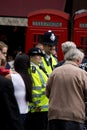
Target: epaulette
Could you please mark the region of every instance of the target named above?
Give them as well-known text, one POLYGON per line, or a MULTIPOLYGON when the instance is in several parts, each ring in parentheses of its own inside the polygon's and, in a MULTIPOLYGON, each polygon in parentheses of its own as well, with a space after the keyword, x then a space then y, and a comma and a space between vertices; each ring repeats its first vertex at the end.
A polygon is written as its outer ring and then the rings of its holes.
POLYGON ((32 66, 32 73, 35 73, 36 71, 36 67, 34 66, 32 66))
POLYGON ((50 63, 49 60, 46 56, 45 54, 44 59, 46 63, 48 67, 49 65, 50 67, 50 63))

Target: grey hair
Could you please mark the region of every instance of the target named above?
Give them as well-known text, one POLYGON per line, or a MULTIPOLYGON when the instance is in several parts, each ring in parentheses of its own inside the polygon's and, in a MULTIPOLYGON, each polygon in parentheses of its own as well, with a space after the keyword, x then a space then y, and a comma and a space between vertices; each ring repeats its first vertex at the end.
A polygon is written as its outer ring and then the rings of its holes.
POLYGON ((83 59, 84 57, 84 53, 79 50, 80 49, 74 48, 72 49, 71 49, 65 54, 64 59, 67 60, 75 61, 79 59, 79 58, 83 59))
POLYGON ((72 48, 76 48, 76 44, 74 42, 70 41, 65 41, 67 42, 62 43, 62 51, 64 54, 70 50, 72 48))

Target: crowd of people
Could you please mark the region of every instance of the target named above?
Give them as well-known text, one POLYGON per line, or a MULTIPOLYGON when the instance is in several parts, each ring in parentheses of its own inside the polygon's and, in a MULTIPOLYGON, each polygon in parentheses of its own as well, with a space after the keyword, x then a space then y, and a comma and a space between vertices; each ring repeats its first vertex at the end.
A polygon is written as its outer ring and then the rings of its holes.
POLYGON ((7 60, 7 56, 8 46, 0 40, 0 97, 0 114, 1 118, 0 123, 0 128, 4 130, 41 130, 86 130, 86 113, 87 91, 87 73, 85 68, 83 64, 87 65, 87 63, 83 62, 84 58, 84 52, 77 48, 75 43, 71 41, 66 41, 61 44, 62 53, 64 54, 64 59, 59 63, 57 53, 57 45, 58 41, 57 37, 53 31, 49 30, 43 34, 43 41, 34 47, 29 49, 28 53, 26 54, 22 52, 18 52, 15 56, 14 61, 12 58, 12 65, 7 60))

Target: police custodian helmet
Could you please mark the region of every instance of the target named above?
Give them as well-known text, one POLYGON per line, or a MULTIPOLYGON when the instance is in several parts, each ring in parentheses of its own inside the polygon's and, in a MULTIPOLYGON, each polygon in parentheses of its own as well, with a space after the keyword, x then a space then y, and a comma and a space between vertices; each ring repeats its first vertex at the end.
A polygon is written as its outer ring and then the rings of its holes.
POLYGON ((50 30, 48 30, 48 31, 44 33, 43 37, 43 41, 42 44, 49 45, 49 46, 53 46, 57 44, 57 38, 55 34, 50 30))
POLYGON ((40 48, 39 48, 33 47, 35 48, 31 48, 28 52, 28 56, 33 56, 38 55, 43 56, 43 54, 40 48))

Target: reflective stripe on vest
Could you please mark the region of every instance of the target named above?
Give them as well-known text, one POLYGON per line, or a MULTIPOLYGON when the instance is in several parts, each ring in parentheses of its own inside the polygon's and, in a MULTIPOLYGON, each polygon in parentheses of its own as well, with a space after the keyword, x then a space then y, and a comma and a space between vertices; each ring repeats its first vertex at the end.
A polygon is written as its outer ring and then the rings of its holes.
POLYGON ((45 93, 45 92, 40 93, 42 94, 32 94, 33 99, 34 98, 43 96, 45 93))
POLYGON ((40 86, 36 86, 38 87, 34 86, 33 85, 33 90, 41 90, 43 88, 40 86))
POLYGON ((41 80, 43 86, 41 87, 46 87, 46 84, 40 72, 37 70, 39 76, 41 80))

